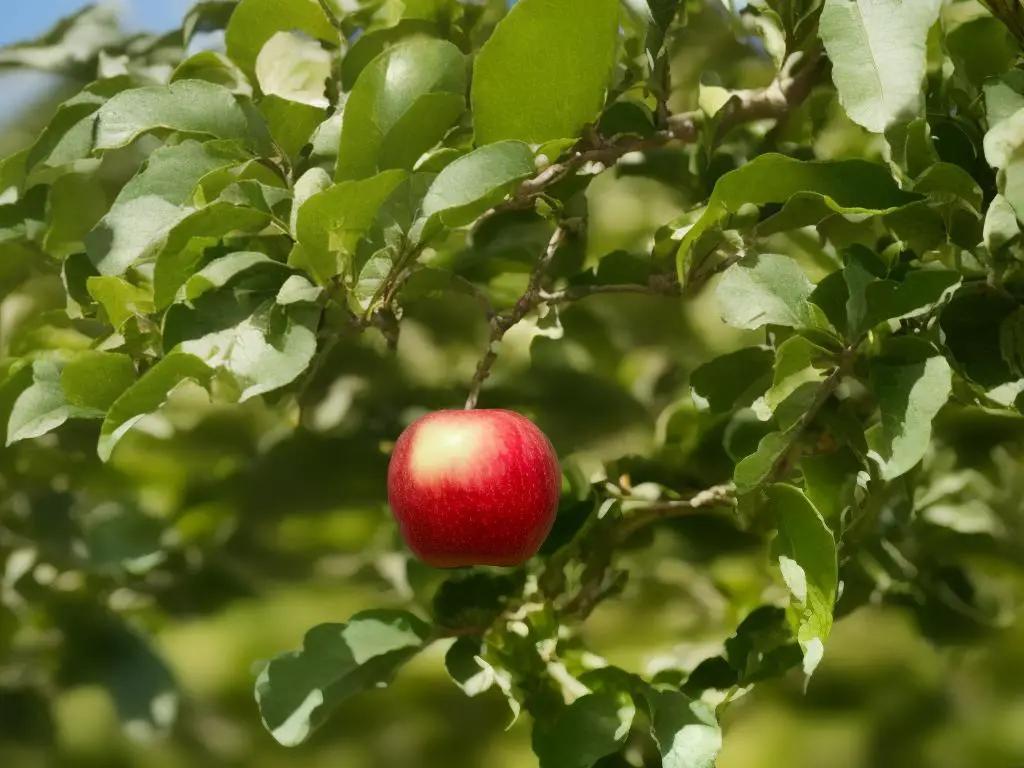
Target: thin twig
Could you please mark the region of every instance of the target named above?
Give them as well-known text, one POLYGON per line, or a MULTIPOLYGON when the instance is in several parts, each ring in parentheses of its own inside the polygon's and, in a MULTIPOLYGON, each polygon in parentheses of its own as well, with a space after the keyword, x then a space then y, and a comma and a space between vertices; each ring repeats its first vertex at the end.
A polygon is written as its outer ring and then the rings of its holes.
MULTIPOLYGON (((724 483, 703 490, 686 499, 653 501, 642 505, 636 512, 625 517, 620 527, 620 534, 623 539, 647 526, 664 519, 691 515, 715 507, 732 506, 735 502, 735 486, 731 483, 724 483)), ((625 496, 623 500, 633 502, 625 496)))
POLYGON ((483 383, 489 376, 492 368, 498 357, 500 344, 507 331, 523 319, 538 303, 544 276, 566 236, 565 224, 561 223, 556 228, 530 276, 527 287, 508 315, 495 315, 490 322, 491 332, 486 352, 479 362, 470 386, 470 391, 465 404, 465 409, 470 410, 476 407, 483 383))
POLYGON ((798 456, 801 439, 817 415, 835 392, 853 365, 857 342, 843 350, 835 368, 821 384, 813 401, 797 422, 788 432, 789 442, 785 450, 776 458, 763 482, 766 485, 776 482, 786 475, 798 456))
POLYGON ((327 0, 319 0, 319 4, 323 12, 333 27, 343 33, 343 26, 341 21, 336 14, 333 8, 331 8, 327 0))
MULTIPOLYGON (((667 128, 648 138, 627 137, 611 145, 592 149, 577 148, 563 161, 549 165, 537 175, 523 182, 510 200, 495 210, 523 208, 548 188, 574 172, 590 164, 611 165, 631 152, 641 152, 673 144, 693 144, 700 136, 700 129, 706 119, 706 114, 699 109, 668 116, 667 128)), ((759 120, 783 118, 795 106, 804 101, 821 76, 823 58, 816 52, 807 57, 801 54, 790 57, 776 79, 765 88, 735 91, 730 101, 716 117, 715 140, 738 125, 759 120)))
POLYGON ((542 302, 551 304, 577 301, 594 295, 605 294, 638 294, 672 296, 679 295, 681 289, 677 281, 673 280, 657 281, 653 280, 647 284, 616 284, 572 286, 554 291, 540 291, 537 296, 542 302))

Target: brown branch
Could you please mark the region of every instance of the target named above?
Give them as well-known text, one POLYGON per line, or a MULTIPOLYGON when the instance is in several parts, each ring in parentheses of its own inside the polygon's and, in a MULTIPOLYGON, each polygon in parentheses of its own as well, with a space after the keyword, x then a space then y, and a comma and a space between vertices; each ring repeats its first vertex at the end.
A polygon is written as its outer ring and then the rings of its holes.
MULTIPOLYGON (((667 128, 648 138, 627 137, 609 146, 586 149, 582 143, 563 161, 549 165, 538 174, 522 183, 510 200, 494 210, 504 210, 526 207, 549 187, 589 164, 611 165, 631 152, 641 152, 673 144, 681 145, 695 143, 700 136, 700 130, 707 117, 700 109, 668 116, 667 128)), ((731 129, 745 123, 766 119, 778 119, 787 115, 793 107, 805 100, 821 76, 823 59, 819 52, 808 56, 797 54, 788 59, 776 79, 765 88, 736 91, 716 117, 715 139, 722 137, 731 129)))
POLYGON ((649 295, 678 296, 682 289, 673 276, 652 275, 650 281, 646 284, 616 284, 572 286, 554 291, 541 291, 536 295, 541 302, 551 304, 573 302, 595 295, 606 294, 638 294, 649 295))
MULTIPOLYGON (((668 116, 666 128, 647 138, 627 137, 605 146, 593 147, 600 139, 591 132, 562 160, 548 166, 519 186, 510 199, 490 210, 485 216, 501 211, 528 208, 554 184, 591 164, 612 165, 626 155, 666 146, 691 144, 697 141, 707 117, 703 112, 696 110, 668 116)), ((600 293, 629 293, 678 295, 682 292, 677 282, 653 279, 648 285, 576 286, 548 293, 541 291, 543 276, 565 235, 564 226, 559 226, 534 270, 527 288, 509 314, 496 315, 484 296, 491 331, 487 352, 477 365, 465 406, 469 410, 475 407, 483 384, 497 359, 499 345, 506 332, 539 304, 572 301, 600 293)), ((715 140, 733 128, 750 121, 784 117, 796 105, 805 99, 819 79, 825 59, 818 52, 807 57, 798 53, 787 60, 777 78, 767 88, 736 91, 727 105, 715 116, 715 140)), ((388 318, 378 318, 377 314, 392 313, 397 292, 408 275, 419 249, 413 249, 400 259, 378 289, 367 311, 356 323, 357 328, 381 327, 392 347, 397 337, 388 318)), ((326 0, 319 0, 321 7, 335 25, 341 26, 326 0)), ((695 287, 716 272, 717 268, 701 276, 695 287)), ((721 263, 722 269, 734 262, 727 260, 721 263)))
POLYGON ((566 236, 566 226, 563 222, 557 226, 546 247, 530 275, 527 287, 508 315, 496 315, 490 319, 491 332, 486 353, 479 362, 470 386, 470 391, 465 404, 465 409, 470 410, 476 406, 483 383, 489 376, 492 368, 498 357, 498 348, 508 330, 522 320, 538 303, 544 276, 566 236))
MULTIPOLYGON (((724 483, 703 490, 686 499, 653 501, 639 507, 636 514, 632 514, 624 518, 620 527, 620 537, 625 538, 639 530, 663 519, 686 516, 702 512, 710 508, 735 505, 735 486, 731 483, 724 483)), ((628 496, 623 498, 623 502, 633 502, 628 496)))
POLYGON ((763 482, 764 486, 773 483, 783 478, 790 470, 798 456, 801 439, 817 415, 834 393, 850 370, 854 362, 858 341, 843 349, 836 366, 820 386, 812 403, 789 432, 790 440, 785 450, 777 457, 763 482))

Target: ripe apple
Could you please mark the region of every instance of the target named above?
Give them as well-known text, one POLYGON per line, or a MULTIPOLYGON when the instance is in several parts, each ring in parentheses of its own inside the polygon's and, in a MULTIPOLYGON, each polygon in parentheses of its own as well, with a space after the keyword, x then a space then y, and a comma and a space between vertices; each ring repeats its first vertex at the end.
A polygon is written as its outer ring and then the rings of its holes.
POLYGON ((513 566, 524 562, 536 553, 553 526, 560 494, 561 478, 557 455, 543 432, 528 419, 509 410, 443 410, 430 413, 411 424, 399 437, 390 460, 388 476, 389 503, 407 545, 420 560, 439 569, 479 565, 513 566))

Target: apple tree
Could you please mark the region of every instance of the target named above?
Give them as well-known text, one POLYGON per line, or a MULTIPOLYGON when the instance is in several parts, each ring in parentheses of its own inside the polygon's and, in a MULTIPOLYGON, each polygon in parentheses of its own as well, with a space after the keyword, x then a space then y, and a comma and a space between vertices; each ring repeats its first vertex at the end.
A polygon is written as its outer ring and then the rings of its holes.
MULTIPOLYGON (((380 607, 321 618, 298 647, 258 664, 252 713, 280 745, 296 747, 321 728, 355 739, 336 711, 346 700, 390 683, 415 656, 433 652, 465 696, 505 696, 512 720, 527 716, 541 767, 640 766, 710 768, 727 742, 730 709, 758 684, 786 677, 812 689, 835 622, 869 605, 899 605, 933 644, 972 644, 1005 627, 1024 594, 1024 243, 1024 6, 1016 0, 476 0, 203 0, 168 35, 125 34, 104 9, 86 8, 39 39, 0 50, 0 68, 54 72, 68 92, 35 137, 0 159, 0 417, 0 690, 46 713, 58 692, 89 682, 105 686, 130 732, 173 732, 188 707, 151 637, 179 617, 215 613, 276 583, 322 580, 374 589, 380 607), (536 556, 502 567, 432 568, 409 553, 387 506, 387 463, 400 433, 426 412, 476 408, 513 410, 537 423, 557 450, 561 478, 555 522, 536 556), (627 617, 645 605, 678 606, 677 591, 693 620, 678 629, 715 647, 697 660, 683 655, 640 669, 611 664, 593 644, 588 621, 616 603, 627 617)), ((448 525, 474 526, 453 497, 448 525)))

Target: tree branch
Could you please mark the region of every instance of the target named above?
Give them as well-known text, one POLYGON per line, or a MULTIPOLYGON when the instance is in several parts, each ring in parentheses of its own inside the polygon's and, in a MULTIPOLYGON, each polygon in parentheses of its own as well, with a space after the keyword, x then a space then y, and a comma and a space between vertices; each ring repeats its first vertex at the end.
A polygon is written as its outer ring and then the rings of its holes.
POLYGON ((646 284, 616 284, 572 286, 555 291, 539 291, 538 296, 541 302, 550 304, 577 301, 590 296, 601 294, 638 294, 672 296, 678 296, 681 292, 681 288, 674 276, 652 275, 651 280, 646 284))
POLYGON ((764 481, 765 485, 778 481, 787 474, 796 458, 801 439, 813 420, 832 396, 853 365, 856 349, 859 341, 843 349, 835 368, 820 386, 812 403, 789 432, 790 440, 785 450, 777 457, 764 481))
MULTIPOLYGON (((525 207, 548 188, 572 173, 590 164, 612 165, 628 153, 658 148, 673 144, 693 144, 700 136, 700 130, 707 118, 700 109, 668 116, 667 128, 648 138, 627 137, 611 145, 588 149, 581 143, 566 160, 548 166, 538 174, 522 183, 509 201, 495 210, 513 209, 525 207)), ((716 116, 715 140, 741 124, 766 119, 778 119, 786 116, 793 107, 804 101, 820 78, 825 60, 818 52, 808 56, 797 54, 788 58, 776 79, 765 88, 736 91, 730 100, 716 116)))
POLYGON ((470 386, 470 391, 465 404, 465 409, 470 410, 476 407, 482 385, 489 376, 492 368, 498 357, 500 344, 507 331, 519 322, 538 304, 544 276, 566 236, 566 224, 560 223, 556 228, 530 276, 527 287, 508 315, 495 315, 490 319, 491 332, 486 353, 479 362, 470 386))
POLYGON ((343 26, 341 21, 336 14, 334 10, 330 5, 327 0, 318 0, 321 8, 324 14, 332 25, 339 31, 343 32, 343 26))
MULTIPOLYGON (((656 501, 648 503, 635 502, 641 504, 636 513, 625 518, 620 526, 620 537, 625 538, 639 530, 661 520, 669 518, 687 516, 715 507, 732 506, 735 502, 735 487, 731 482, 710 487, 695 494, 687 499, 656 501)), ((623 501, 632 503, 629 497, 623 497, 623 501)))

